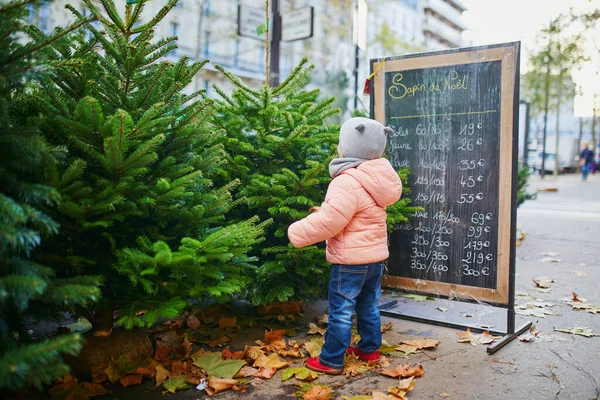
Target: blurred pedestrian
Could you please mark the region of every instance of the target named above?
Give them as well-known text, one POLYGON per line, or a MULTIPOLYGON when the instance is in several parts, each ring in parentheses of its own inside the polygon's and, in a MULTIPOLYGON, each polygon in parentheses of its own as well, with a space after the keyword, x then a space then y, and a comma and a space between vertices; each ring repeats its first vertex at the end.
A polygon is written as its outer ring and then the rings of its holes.
POLYGON ((592 171, 594 161, 594 152, 587 143, 581 152, 579 164, 580 164, 582 176, 582 180, 586 182, 589 172, 592 171))

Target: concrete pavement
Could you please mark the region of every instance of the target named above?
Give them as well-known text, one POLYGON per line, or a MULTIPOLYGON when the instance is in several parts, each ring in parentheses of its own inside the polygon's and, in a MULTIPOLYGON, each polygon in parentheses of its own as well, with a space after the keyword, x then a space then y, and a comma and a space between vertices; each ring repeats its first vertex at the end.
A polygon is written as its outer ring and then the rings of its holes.
MULTIPOLYGON (((383 318, 382 323, 393 322, 394 328, 383 336, 389 344, 398 344, 402 340, 431 338, 441 341, 436 350, 429 352, 435 360, 424 354, 411 355, 407 358, 394 358, 392 365, 422 363, 426 375, 417 379, 415 387, 407 396, 411 399, 436 399, 450 394, 450 399, 525 399, 529 400, 562 399, 598 399, 600 395, 600 337, 586 337, 553 331, 554 328, 572 329, 577 326, 590 328, 600 334, 600 315, 574 310, 563 299, 575 292, 592 304, 600 304, 600 175, 590 176, 588 182, 581 182, 580 176, 568 175, 542 180, 538 176, 531 177, 530 190, 557 187, 557 192, 540 192, 537 200, 526 202, 518 211, 518 226, 527 234, 517 252, 517 304, 536 301, 554 305, 543 309, 552 312, 544 318, 518 315, 517 326, 526 321, 534 321, 541 337, 532 342, 513 341, 493 355, 488 355, 485 346, 458 343, 458 330, 394 318, 383 318), (532 278, 543 275, 554 280, 547 294, 536 291, 532 278), (544 253, 558 253, 550 257, 560 262, 543 262, 544 253)), ((398 381, 375 372, 368 372, 354 378, 319 376, 317 383, 328 385, 336 390, 336 398, 362 395, 366 389, 384 391, 398 381)), ((229 391, 214 395, 215 399, 293 399, 295 379, 282 382, 279 374, 252 387, 245 394, 229 391)), ((111 397, 121 399, 153 399, 163 398, 158 390, 149 385, 114 390, 111 397)), ((326 302, 320 302, 309 305, 304 318, 306 323, 314 321, 314 317, 326 312, 326 302)), ((426 302, 432 313, 441 313, 435 307, 470 307, 466 304, 438 299, 426 302)), ((192 389, 169 397, 180 399, 206 399, 205 393, 192 389)), ((468 318, 466 311, 462 315, 466 323, 485 322, 485 312, 473 314, 468 318)), ((256 332, 254 338, 250 332, 237 345, 243 348, 243 341, 250 343, 262 337, 261 332, 256 332)), ((409 305, 413 300, 397 296, 400 303, 409 305)), ((303 361, 297 360, 291 366, 301 366, 303 361)), ((303 341, 308 338, 302 334, 296 339, 303 341)))

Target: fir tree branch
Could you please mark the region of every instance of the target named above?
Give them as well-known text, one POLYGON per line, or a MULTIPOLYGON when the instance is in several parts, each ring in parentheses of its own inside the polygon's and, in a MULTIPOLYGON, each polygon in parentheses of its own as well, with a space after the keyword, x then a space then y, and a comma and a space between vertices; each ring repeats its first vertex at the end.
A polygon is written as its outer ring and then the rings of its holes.
MULTIPOLYGON (((32 45, 27 45, 20 48, 16 51, 11 54, 4 62, 5 64, 9 64, 20 58, 23 58, 32 54, 64 37, 71 32, 77 29, 83 25, 88 23, 94 20, 94 18, 89 18, 73 24, 55 35, 47 38, 47 39, 39 43, 36 43, 32 45)), ((13 74, 7 74, 4 76, 10 76, 13 74)))
POLYGON ((154 88, 166 70, 169 64, 163 63, 160 68, 160 69, 155 75, 156 77, 150 85, 148 89, 147 88, 146 93, 144 96, 137 105, 136 108, 141 108, 144 103, 147 99, 150 94, 150 93, 154 88))
POLYGON ((306 57, 301 60, 301 61, 288 76, 284 82, 283 82, 279 85, 273 90, 273 95, 277 95, 280 91, 290 84, 290 82, 291 82, 298 77, 298 75, 308 61, 306 57))

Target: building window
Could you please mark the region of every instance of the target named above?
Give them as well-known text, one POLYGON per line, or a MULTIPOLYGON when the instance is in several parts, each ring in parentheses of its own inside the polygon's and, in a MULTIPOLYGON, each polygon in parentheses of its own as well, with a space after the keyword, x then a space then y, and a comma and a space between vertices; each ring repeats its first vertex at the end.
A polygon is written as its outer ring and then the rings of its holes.
POLYGON ((179 24, 175 22, 171 22, 170 27, 170 35, 173 36, 179 36, 179 24))

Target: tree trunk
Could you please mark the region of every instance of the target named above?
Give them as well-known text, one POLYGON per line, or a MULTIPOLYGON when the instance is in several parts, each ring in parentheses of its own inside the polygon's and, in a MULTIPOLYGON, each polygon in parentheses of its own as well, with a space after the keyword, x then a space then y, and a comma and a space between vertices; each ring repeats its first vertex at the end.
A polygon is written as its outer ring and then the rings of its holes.
POLYGON ((122 364, 132 365, 136 362, 141 362, 153 356, 153 346, 148 336, 144 331, 138 330, 127 331, 119 329, 113 335, 106 337, 86 337, 86 341, 81 353, 77 356, 65 356, 65 360, 72 369, 74 375, 81 378, 86 377, 94 377, 95 379, 104 374, 111 360, 115 361, 121 358, 127 362, 122 364))
POLYGON ((560 111, 562 90, 563 74, 561 69, 561 73, 559 75, 557 93, 556 119, 556 125, 555 154, 555 158, 553 175, 557 178, 559 171, 559 131, 560 111))
POLYGON ((88 319, 92 325, 92 333, 94 336, 105 337, 110 335, 112 331, 114 322, 114 311, 112 305, 106 304, 101 304, 97 310, 92 315, 88 317, 88 319))

